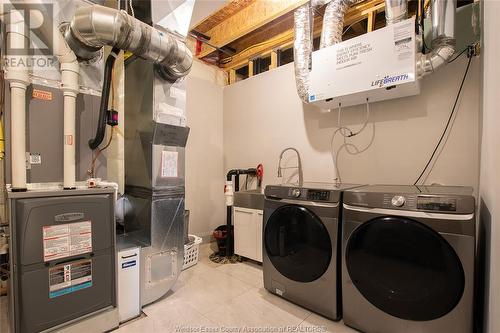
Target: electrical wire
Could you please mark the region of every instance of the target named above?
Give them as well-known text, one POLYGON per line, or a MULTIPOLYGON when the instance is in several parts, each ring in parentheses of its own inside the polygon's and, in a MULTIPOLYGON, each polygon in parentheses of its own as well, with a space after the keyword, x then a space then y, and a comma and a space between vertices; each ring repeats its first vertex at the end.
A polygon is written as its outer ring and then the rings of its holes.
POLYGON ((135 17, 135 14, 132 2, 132 0, 129 0, 129 4, 130 10, 132 17, 136 18, 135 17))
POLYGON ((338 158, 339 154, 344 147, 350 155, 358 154, 366 149, 361 151, 353 152, 348 149, 349 146, 352 146, 357 149, 353 144, 347 142, 347 138, 350 138, 358 135, 365 130, 369 121, 370 116, 370 112, 369 101, 367 97, 366 102, 366 116, 365 121, 361 127, 358 131, 354 132, 348 127, 342 126, 341 121, 341 104, 339 103, 337 123, 337 128, 334 132, 331 139, 330 143, 331 153, 332 159, 336 173, 336 179, 333 180, 336 182, 341 183, 341 177, 338 166, 338 158), (344 142, 339 149, 335 152, 334 142, 335 138, 339 132, 344 138, 344 142))
POLYGON ((472 59, 472 57, 470 57, 463 77, 457 94, 454 102, 452 110, 450 114, 443 132, 442 133, 439 140, 432 153, 427 163, 417 179, 416 180, 413 185, 417 185, 418 183, 425 173, 433 160, 441 144, 447 133, 453 118, 457 109, 458 102, 469 70, 472 59))
POLYGON ((104 151, 111 145, 113 139, 114 131, 114 127, 111 127, 111 132, 110 132, 108 141, 106 145, 98 150, 93 159, 87 172, 87 173, 90 178, 94 178, 95 176, 95 164, 97 160, 97 159, 102 153, 104 151))
POLYGON ((449 61, 447 62, 450 63, 451 63, 458 59, 459 57, 467 51, 469 47, 466 47, 466 48, 459 53, 459 54, 449 61))

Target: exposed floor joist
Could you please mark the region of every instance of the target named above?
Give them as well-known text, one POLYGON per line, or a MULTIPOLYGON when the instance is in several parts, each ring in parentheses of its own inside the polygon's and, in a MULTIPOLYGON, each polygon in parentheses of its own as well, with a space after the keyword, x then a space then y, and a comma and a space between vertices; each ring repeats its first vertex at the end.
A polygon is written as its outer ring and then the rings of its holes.
MULTIPOLYGON (((210 26, 210 30, 206 30, 206 22, 193 28, 192 30, 203 34, 210 37, 210 44, 220 48, 251 32, 255 30, 288 12, 292 11, 308 0, 277 0, 271 1, 267 0, 255 0, 245 6, 240 10, 234 13, 214 26, 210 26)), ((204 43, 198 57, 202 58, 208 55, 215 50, 204 43)), ((240 1, 248 1, 246 0, 234 0, 226 7, 230 8, 239 4, 240 1)))

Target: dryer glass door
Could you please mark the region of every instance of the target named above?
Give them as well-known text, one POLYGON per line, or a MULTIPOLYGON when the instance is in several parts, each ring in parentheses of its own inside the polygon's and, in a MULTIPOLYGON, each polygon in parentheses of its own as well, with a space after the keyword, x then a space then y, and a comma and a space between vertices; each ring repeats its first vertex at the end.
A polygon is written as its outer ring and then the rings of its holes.
POLYGON ((332 257, 332 247, 330 237, 326 228, 319 217, 311 211, 304 207, 295 205, 287 205, 279 208, 271 214, 266 224, 265 231, 265 246, 267 255, 274 266, 282 275, 292 280, 300 282, 311 282, 322 276, 328 268, 332 257))
POLYGON ((441 235, 424 224, 408 218, 391 216, 377 218, 363 224, 354 230, 347 244, 345 256, 347 269, 353 283, 359 291, 368 301, 381 310, 393 316, 406 320, 427 321, 439 318, 447 314, 457 305, 461 298, 464 290, 465 281, 463 268, 457 254, 451 246, 441 235))

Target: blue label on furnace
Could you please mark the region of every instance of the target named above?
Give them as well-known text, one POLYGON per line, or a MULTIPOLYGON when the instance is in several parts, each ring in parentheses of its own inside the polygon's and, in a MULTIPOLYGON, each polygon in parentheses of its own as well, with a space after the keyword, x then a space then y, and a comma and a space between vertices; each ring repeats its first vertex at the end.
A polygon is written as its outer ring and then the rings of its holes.
POLYGON ((125 269, 131 267, 136 266, 136 260, 132 260, 134 261, 130 261, 123 263, 122 264, 122 269, 125 269))
POLYGON ((84 289, 88 288, 92 286, 92 281, 90 281, 84 283, 54 291, 49 292, 49 298, 53 298, 68 294, 84 289))

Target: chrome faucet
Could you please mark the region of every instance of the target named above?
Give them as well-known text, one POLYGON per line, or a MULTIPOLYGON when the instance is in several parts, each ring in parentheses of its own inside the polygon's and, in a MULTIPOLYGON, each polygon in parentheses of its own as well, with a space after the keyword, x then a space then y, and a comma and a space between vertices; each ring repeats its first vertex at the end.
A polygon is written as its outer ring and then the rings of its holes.
POLYGON ((291 168, 295 168, 298 169, 299 179, 299 187, 303 187, 303 176, 301 158, 299 151, 295 148, 291 147, 287 147, 280 153, 277 174, 278 172, 278 178, 282 178, 282 168, 281 163, 284 153, 289 150, 293 150, 297 154, 298 164, 296 167, 289 167, 285 169, 291 168))

